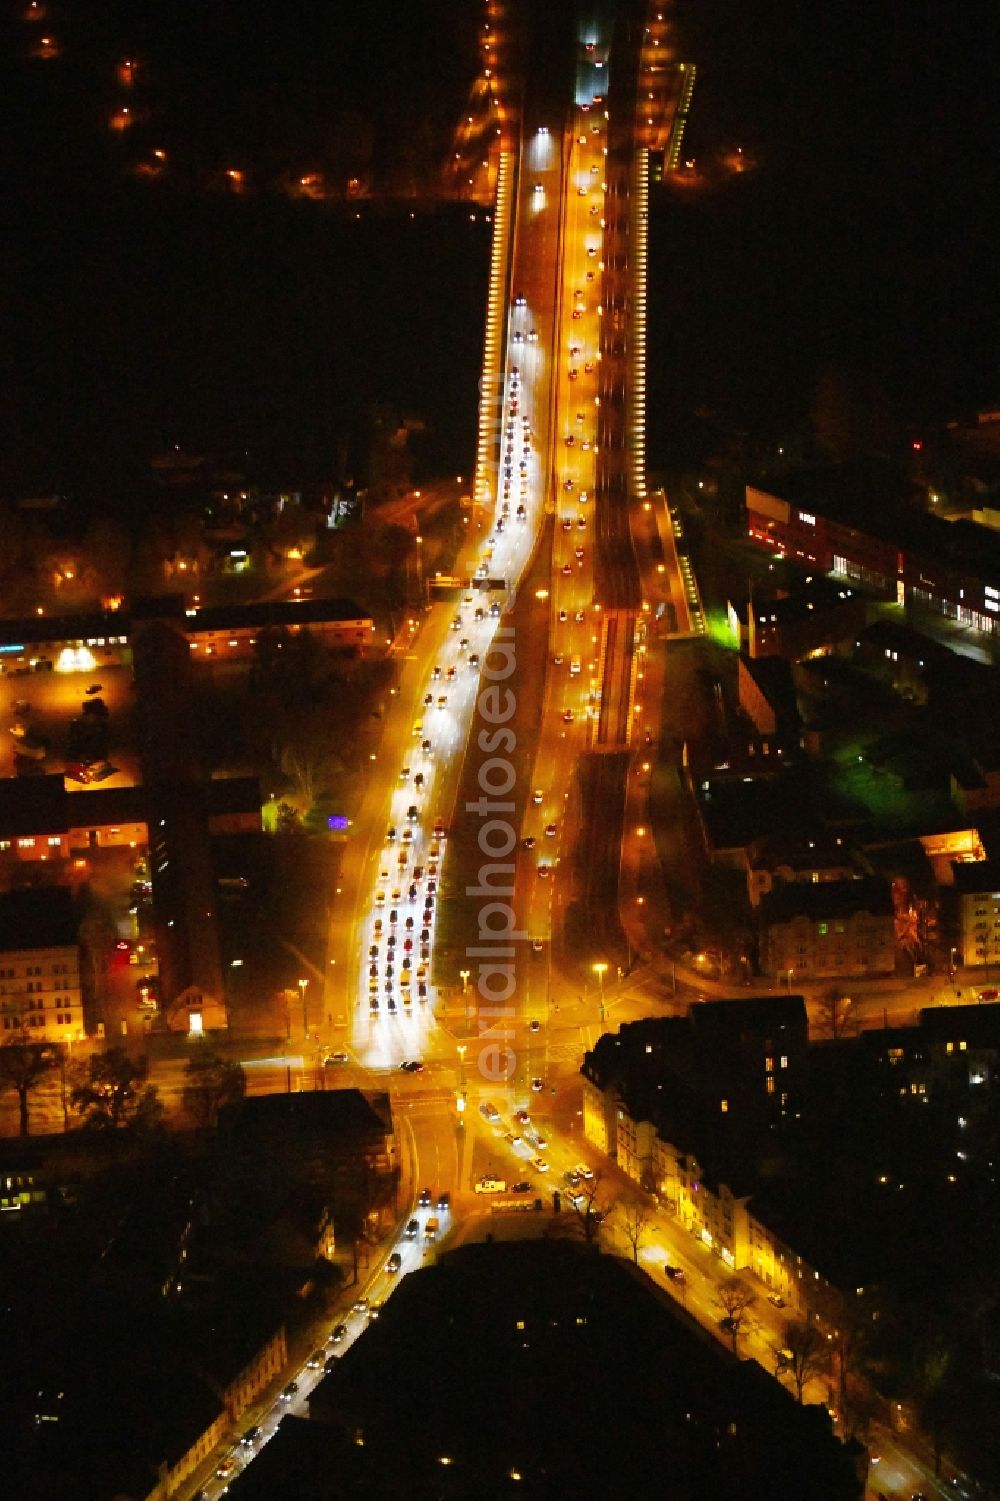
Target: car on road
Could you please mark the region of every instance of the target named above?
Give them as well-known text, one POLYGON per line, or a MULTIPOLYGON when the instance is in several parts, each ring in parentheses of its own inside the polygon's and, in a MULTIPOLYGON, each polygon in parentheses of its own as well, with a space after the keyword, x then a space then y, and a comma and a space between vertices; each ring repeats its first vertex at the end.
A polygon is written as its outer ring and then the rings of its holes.
POLYGON ((536 1076, 531 1079, 531 1088, 533 1092, 541 1092, 544 1086, 541 1078, 536 1076))
POLYGON ((551 867, 545 862, 539 861, 537 868, 537 873, 540 879, 547 879, 551 873, 551 867))
POLYGON ((337 1368, 340 1357, 335 1354, 330 1354, 325 1360, 323 1368, 325 1374, 332 1374, 337 1368))
POLYGON ((594 1176, 594 1172, 587 1164, 579 1163, 575 1165, 575 1171, 582 1179, 590 1181, 594 1176))
POLYGON ((525 1109, 520 1109, 514 1113, 512 1118, 518 1125, 527 1125, 530 1121, 530 1113, 525 1109))
POLYGON ((240 1442, 242 1446, 249 1448, 259 1441, 262 1435, 262 1431, 259 1425, 254 1425, 249 1428, 241 1435, 240 1442))
POLYGON ((574 720, 574 714, 573 710, 567 708, 564 711, 562 716, 564 723, 572 723, 574 720))
POLYGON ((532 948, 533 952, 538 953, 542 952, 544 947, 544 943, 542 939, 536 937, 532 942, 532 948))
POLYGON ((537 788, 533 790, 532 796, 532 800, 535 805, 538 805, 542 803, 544 796, 543 790, 537 788))
POLYGON ((400 1252, 392 1252, 388 1258, 386 1265, 387 1272, 392 1273, 399 1273, 402 1263, 400 1252))
POLYGON ((423 1072, 424 1068, 423 1062, 418 1060, 403 1061, 400 1065, 400 1069, 405 1072, 412 1073, 418 1073, 423 1072))
POLYGON ((550 823, 545 828, 545 833, 546 837, 555 837, 557 832, 557 827, 555 823, 550 823))
POLYGON ((321 1349, 315 1349, 309 1357, 306 1363, 308 1368, 313 1369, 319 1369, 325 1364, 326 1356, 325 1350, 321 1349))
POLYGON ((283 1388, 279 1395, 279 1400, 289 1402, 296 1396, 299 1390, 298 1383, 293 1379, 283 1388))
POLYGON ((775 1293, 768 1295, 768 1302, 777 1308, 784 1308, 786 1305, 785 1300, 779 1295, 775 1293))
POLYGON ((220 1479, 228 1479, 233 1475, 237 1468, 237 1464, 234 1457, 230 1455, 221 1460, 216 1469, 216 1477, 220 1479))
POLYGON ((522 1180, 512 1185, 511 1192, 517 1194, 522 1194, 531 1192, 531 1186, 530 1182, 522 1180))
POLYGON ((432 1196, 429 1188, 422 1189, 418 1198, 418 1205, 421 1207, 429 1207, 432 1202, 432 1196))
POLYGON ((548 1172, 549 1168, 549 1164, 541 1156, 537 1156, 532 1159, 532 1166, 540 1173, 548 1172))
POLYGON ((524 837, 522 841, 522 847, 527 850, 531 850, 534 846, 536 842, 534 837, 529 835, 524 837))
POLYGON ((450 1191, 443 1191, 438 1197, 437 1204, 437 1208, 439 1212, 448 1212, 450 1209, 450 1191))
POLYGON ((500 1113, 492 1103, 488 1102, 484 1102, 479 1106, 480 1113, 491 1123, 496 1123, 500 1121, 500 1113))
POLYGON ((564 1182, 571 1187, 575 1188, 579 1186, 580 1182, 580 1175, 570 1168, 563 1173, 564 1182))
POLYGON ((664 1273, 668 1279, 678 1282, 686 1281, 685 1274, 682 1268, 668 1264, 664 1264, 664 1273))
POLYGON ((529 1030, 533 1033, 539 1032, 540 1028, 540 1023, 538 1019, 534 1017, 529 1024, 529 1030))
POLYGON ((409 1240, 415 1240, 419 1233, 419 1221, 416 1217, 409 1219, 404 1233, 404 1237, 409 1240))
POLYGON ((571 564, 567 563, 563 565, 561 572, 565 576, 572 576, 572 569, 571 564))
POLYGON ((349 1056, 346 1052, 338 1051, 327 1055, 324 1059, 324 1066, 333 1066, 349 1063, 349 1056))
POLYGON ((82 784, 88 784, 91 780, 91 776, 87 768, 81 763, 72 762, 67 764, 64 775, 72 780, 78 781, 82 784))
POLYGON ((558 613, 558 619, 560 623, 565 623, 568 619, 568 615, 566 609, 561 609, 558 613))

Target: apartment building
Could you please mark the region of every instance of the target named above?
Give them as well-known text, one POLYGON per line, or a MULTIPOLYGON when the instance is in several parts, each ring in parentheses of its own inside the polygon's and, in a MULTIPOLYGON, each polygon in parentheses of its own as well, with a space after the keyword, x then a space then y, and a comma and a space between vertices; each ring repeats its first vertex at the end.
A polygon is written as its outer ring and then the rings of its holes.
POLYGON ((42 1043, 65 1043, 83 1038, 84 1031, 77 924, 71 893, 62 887, 24 889, 0 896, 0 1043, 18 1040, 42 1043))

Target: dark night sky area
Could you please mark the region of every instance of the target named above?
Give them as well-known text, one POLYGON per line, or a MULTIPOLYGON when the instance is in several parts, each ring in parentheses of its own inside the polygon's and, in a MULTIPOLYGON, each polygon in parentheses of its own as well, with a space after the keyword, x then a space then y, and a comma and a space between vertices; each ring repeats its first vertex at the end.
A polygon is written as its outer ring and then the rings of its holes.
MULTIPOLYGON (((328 207, 255 190, 240 200, 207 188, 210 170, 232 159, 254 184, 327 164, 350 132, 370 123, 376 170, 391 170, 395 149, 422 129, 445 140, 475 67, 476 5, 450 0, 277 4, 270 0, 109 0, 48 5, 64 56, 51 64, 27 60, 19 4, 0 0, 0 493, 57 488, 122 500, 148 484, 148 456, 168 443, 235 456, 245 450, 268 479, 329 478, 339 436, 369 401, 386 400, 429 420, 424 462, 447 469, 467 462, 473 443, 488 247, 488 227, 457 210, 411 223, 402 215, 350 223, 328 207), (171 183, 142 183, 126 176, 105 124, 116 99, 113 62, 131 51, 143 65, 138 99, 146 116, 128 141, 170 148, 171 183)), ((1000 399, 996 362, 1000 283, 992 231, 1000 135, 995 11, 951 0, 846 0, 821 7, 795 0, 676 0, 679 51, 700 69, 685 153, 703 162, 739 143, 759 168, 696 194, 653 193, 649 433, 654 463, 682 456, 700 406, 752 430, 780 433, 808 412, 817 371, 832 363, 882 384, 908 422, 1000 399)))
POLYGON ((741 146, 760 163, 757 170, 700 195, 664 193, 653 200, 651 440, 667 458, 690 434, 689 413, 704 404, 747 428, 782 433, 810 406, 817 370, 830 364, 872 380, 887 392, 904 423, 949 415, 1000 398, 997 354, 1000 287, 995 241, 1000 107, 996 85, 1000 24, 995 7, 941 0, 851 0, 819 6, 783 0, 678 0, 681 53, 698 63, 698 80, 684 154, 703 164, 721 147, 741 146))

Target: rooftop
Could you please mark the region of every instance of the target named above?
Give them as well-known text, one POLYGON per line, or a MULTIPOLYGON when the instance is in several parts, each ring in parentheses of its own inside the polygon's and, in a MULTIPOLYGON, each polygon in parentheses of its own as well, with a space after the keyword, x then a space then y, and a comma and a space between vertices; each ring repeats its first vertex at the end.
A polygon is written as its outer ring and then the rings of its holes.
POLYGON ((392 1130, 389 1095, 349 1088, 247 1097, 224 1108, 220 1116, 220 1126, 241 1132, 256 1129, 300 1129, 327 1134, 382 1135, 392 1130))
POLYGON ((781 883, 762 896, 760 904, 761 923, 765 926, 789 921, 797 917, 804 917, 816 921, 848 917, 863 912, 876 916, 892 916, 893 910, 891 890, 887 881, 877 876, 866 876, 856 879, 816 882, 793 882, 781 883))
POLYGON ((858 1496, 849 1457, 832 1437, 825 1411, 802 1408, 752 1361, 740 1361, 698 1325, 677 1302, 624 1260, 563 1241, 534 1240, 465 1245, 403 1280, 363 1339, 352 1345, 310 1398, 310 1416, 361 1434, 372 1463, 405 1480, 414 1499, 506 1496, 515 1471, 524 1493, 540 1501, 619 1496, 670 1496, 671 1501, 766 1496, 772 1501, 802 1501, 802 1474, 808 1472, 810 1501, 858 1496), (429 1379, 429 1351, 434 1371, 448 1378, 429 1379))
POLYGON ((20 889, 0 896, 0 952, 8 953, 52 947, 76 947, 78 926, 71 892, 62 886, 20 889))
POLYGON ((1000 895, 1000 861, 984 861, 952 862, 951 866, 956 890, 963 895, 1000 895))

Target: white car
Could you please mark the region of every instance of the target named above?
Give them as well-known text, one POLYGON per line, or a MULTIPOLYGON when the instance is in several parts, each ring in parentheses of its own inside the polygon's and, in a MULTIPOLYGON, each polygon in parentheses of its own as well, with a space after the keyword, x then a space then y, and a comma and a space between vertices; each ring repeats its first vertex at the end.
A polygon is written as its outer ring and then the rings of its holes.
POLYGON ((544 1158, 537 1156, 532 1159, 532 1166, 540 1173, 546 1173, 549 1169, 549 1164, 544 1158))

